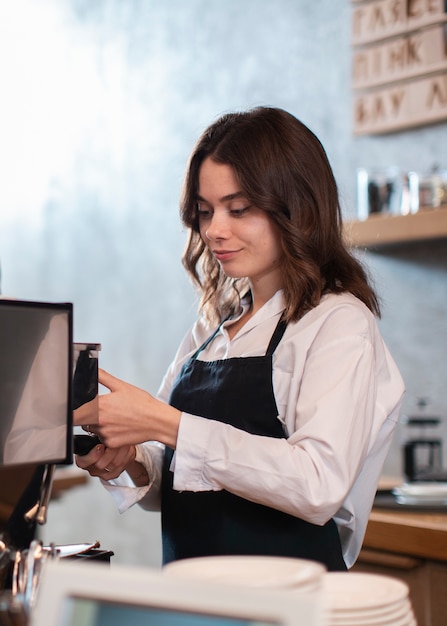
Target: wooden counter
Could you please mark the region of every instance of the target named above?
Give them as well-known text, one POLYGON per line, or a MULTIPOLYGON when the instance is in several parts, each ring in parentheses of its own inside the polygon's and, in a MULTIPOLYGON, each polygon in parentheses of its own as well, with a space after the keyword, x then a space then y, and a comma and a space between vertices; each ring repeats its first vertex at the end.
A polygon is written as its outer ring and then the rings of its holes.
POLYGON ((353 570, 388 575, 401 579, 409 585, 412 604, 419 626, 445 626, 447 611, 447 524, 447 507, 445 512, 423 512, 406 509, 401 510, 380 508, 374 508, 370 516, 361 552, 353 570))
POLYGON ((436 513, 416 512, 405 510, 401 511, 382 509, 374 509, 371 513, 363 545, 366 548, 376 549, 394 553, 409 555, 426 559, 430 559, 447 562, 447 508, 445 513, 436 513))

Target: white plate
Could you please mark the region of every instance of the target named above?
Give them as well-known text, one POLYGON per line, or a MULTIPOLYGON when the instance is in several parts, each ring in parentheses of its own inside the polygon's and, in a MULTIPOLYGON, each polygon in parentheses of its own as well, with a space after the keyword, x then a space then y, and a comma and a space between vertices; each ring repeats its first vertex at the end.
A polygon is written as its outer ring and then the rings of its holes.
POLYGON ((316 584, 321 580, 326 570, 322 564, 308 560, 283 557, 241 556, 218 556, 216 557, 200 557, 180 560, 172 562, 164 566, 163 571, 168 575, 191 579, 202 579, 212 582, 226 583, 233 585, 262 588, 283 588, 296 589, 302 587, 307 587, 311 583, 316 584))
POLYGON ((414 483, 405 483, 400 486, 393 489, 392 493, 397 496, 424 498, 433 499, 442 499, 447 500, 447 483, 437 482, 418 482, 414 483))
POLYGON ((409 588, 404 582, 392 577, 358 572, 329 572, 324 575, 323 585, 328 597, 329 604, 333 611, 342 612, 363 612, 367 610, 372 615, 391 605, 408 602, 409 588))
POLYGON ((400 607, 399 611, 377 615, 371 614, 368 610, 356 612, 352 612, 349 614, 343 613, 341 616, 338 612, 334 612, 330 615, 328 620, 331 626, 379 626, 394 625, 392 626, 411 624, 414 619, 414 614, 410 605, 400 607))
POLYGON ((412 496, 396 495, 396 501, 398 504, 407 505, 427 507, 434 507, 443 506, 447 505, 447 498, 424 497, 412 496))
POLYGON ((394 488, 392 491, 396 498, 397 503, 406 505, 427 506, 442 506, 447 505, 447 484, 434 482, 419 482, 417 483, 405 483, 399 487, 394 488))
POLYGON ((352 622, 360 619, 374 621, 395 618, 401 618, 412 612, 411 601, 407 598, 403 600, 389 605, 376 608, 366 607, 360 607, 354 611, 351 609, 335 609, 331 612, 335 620, 348 620, 352 622))
POLYGON ((415 617, 414 617, 413 613, 409 613, 408 615, 400 619, 394 620, 396 619, 384 620, 379 622, 366 620, 364 621, 360 621, 356 619, 352 621, 347 620, 335 621, 333 619, 329 619, 330 626, 417 626, 415 617))

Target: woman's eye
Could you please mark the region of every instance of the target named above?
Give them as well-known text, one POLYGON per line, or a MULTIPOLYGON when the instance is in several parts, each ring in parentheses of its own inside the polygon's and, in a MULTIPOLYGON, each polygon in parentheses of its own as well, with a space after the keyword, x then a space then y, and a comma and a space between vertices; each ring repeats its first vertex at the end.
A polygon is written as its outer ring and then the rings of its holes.
POLYGON ((205 219, 210 218, 212 214, 211 210, 205 208, 199 207, 198 206, 197 212, 198 218, 201 219, 205 219))
POLYGON ((243 206, 245 207, 236 208, 232 208, 230 211, 231 215, 238 217, 243 215, 249 211, 250 207, 251 206, 243 206))

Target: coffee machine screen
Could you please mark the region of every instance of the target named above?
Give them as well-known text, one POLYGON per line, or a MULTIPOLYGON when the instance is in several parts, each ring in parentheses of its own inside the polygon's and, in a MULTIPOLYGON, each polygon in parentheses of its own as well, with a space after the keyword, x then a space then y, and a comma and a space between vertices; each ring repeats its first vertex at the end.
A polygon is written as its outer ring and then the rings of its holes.
POLYGON ((71 303, 49 303, 0 299, 0 466, 31 464, 69 464, 73 463, 72 410, 71 392, 72 386, 72 324, 73 312, 71 303))

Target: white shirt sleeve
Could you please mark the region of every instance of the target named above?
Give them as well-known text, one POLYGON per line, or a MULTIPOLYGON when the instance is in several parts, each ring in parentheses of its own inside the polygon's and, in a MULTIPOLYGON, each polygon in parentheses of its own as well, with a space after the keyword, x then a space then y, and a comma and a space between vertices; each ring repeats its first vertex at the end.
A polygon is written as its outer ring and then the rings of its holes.
POLYGON ((123 472, 118 478, 107 481, 101 479, 102 484, 112 497, 120 513, 124 512, 132 506, 137 503, 145 510, 154 511, 160 511, 160 497, 161 473, 164 451, 164 447, 157 442, 146 442, 148 443, 136 445, 137 455, 136 459, 145 467, 149 477, 149 484, 142 487, 136 487, 127 472, 123 472))

